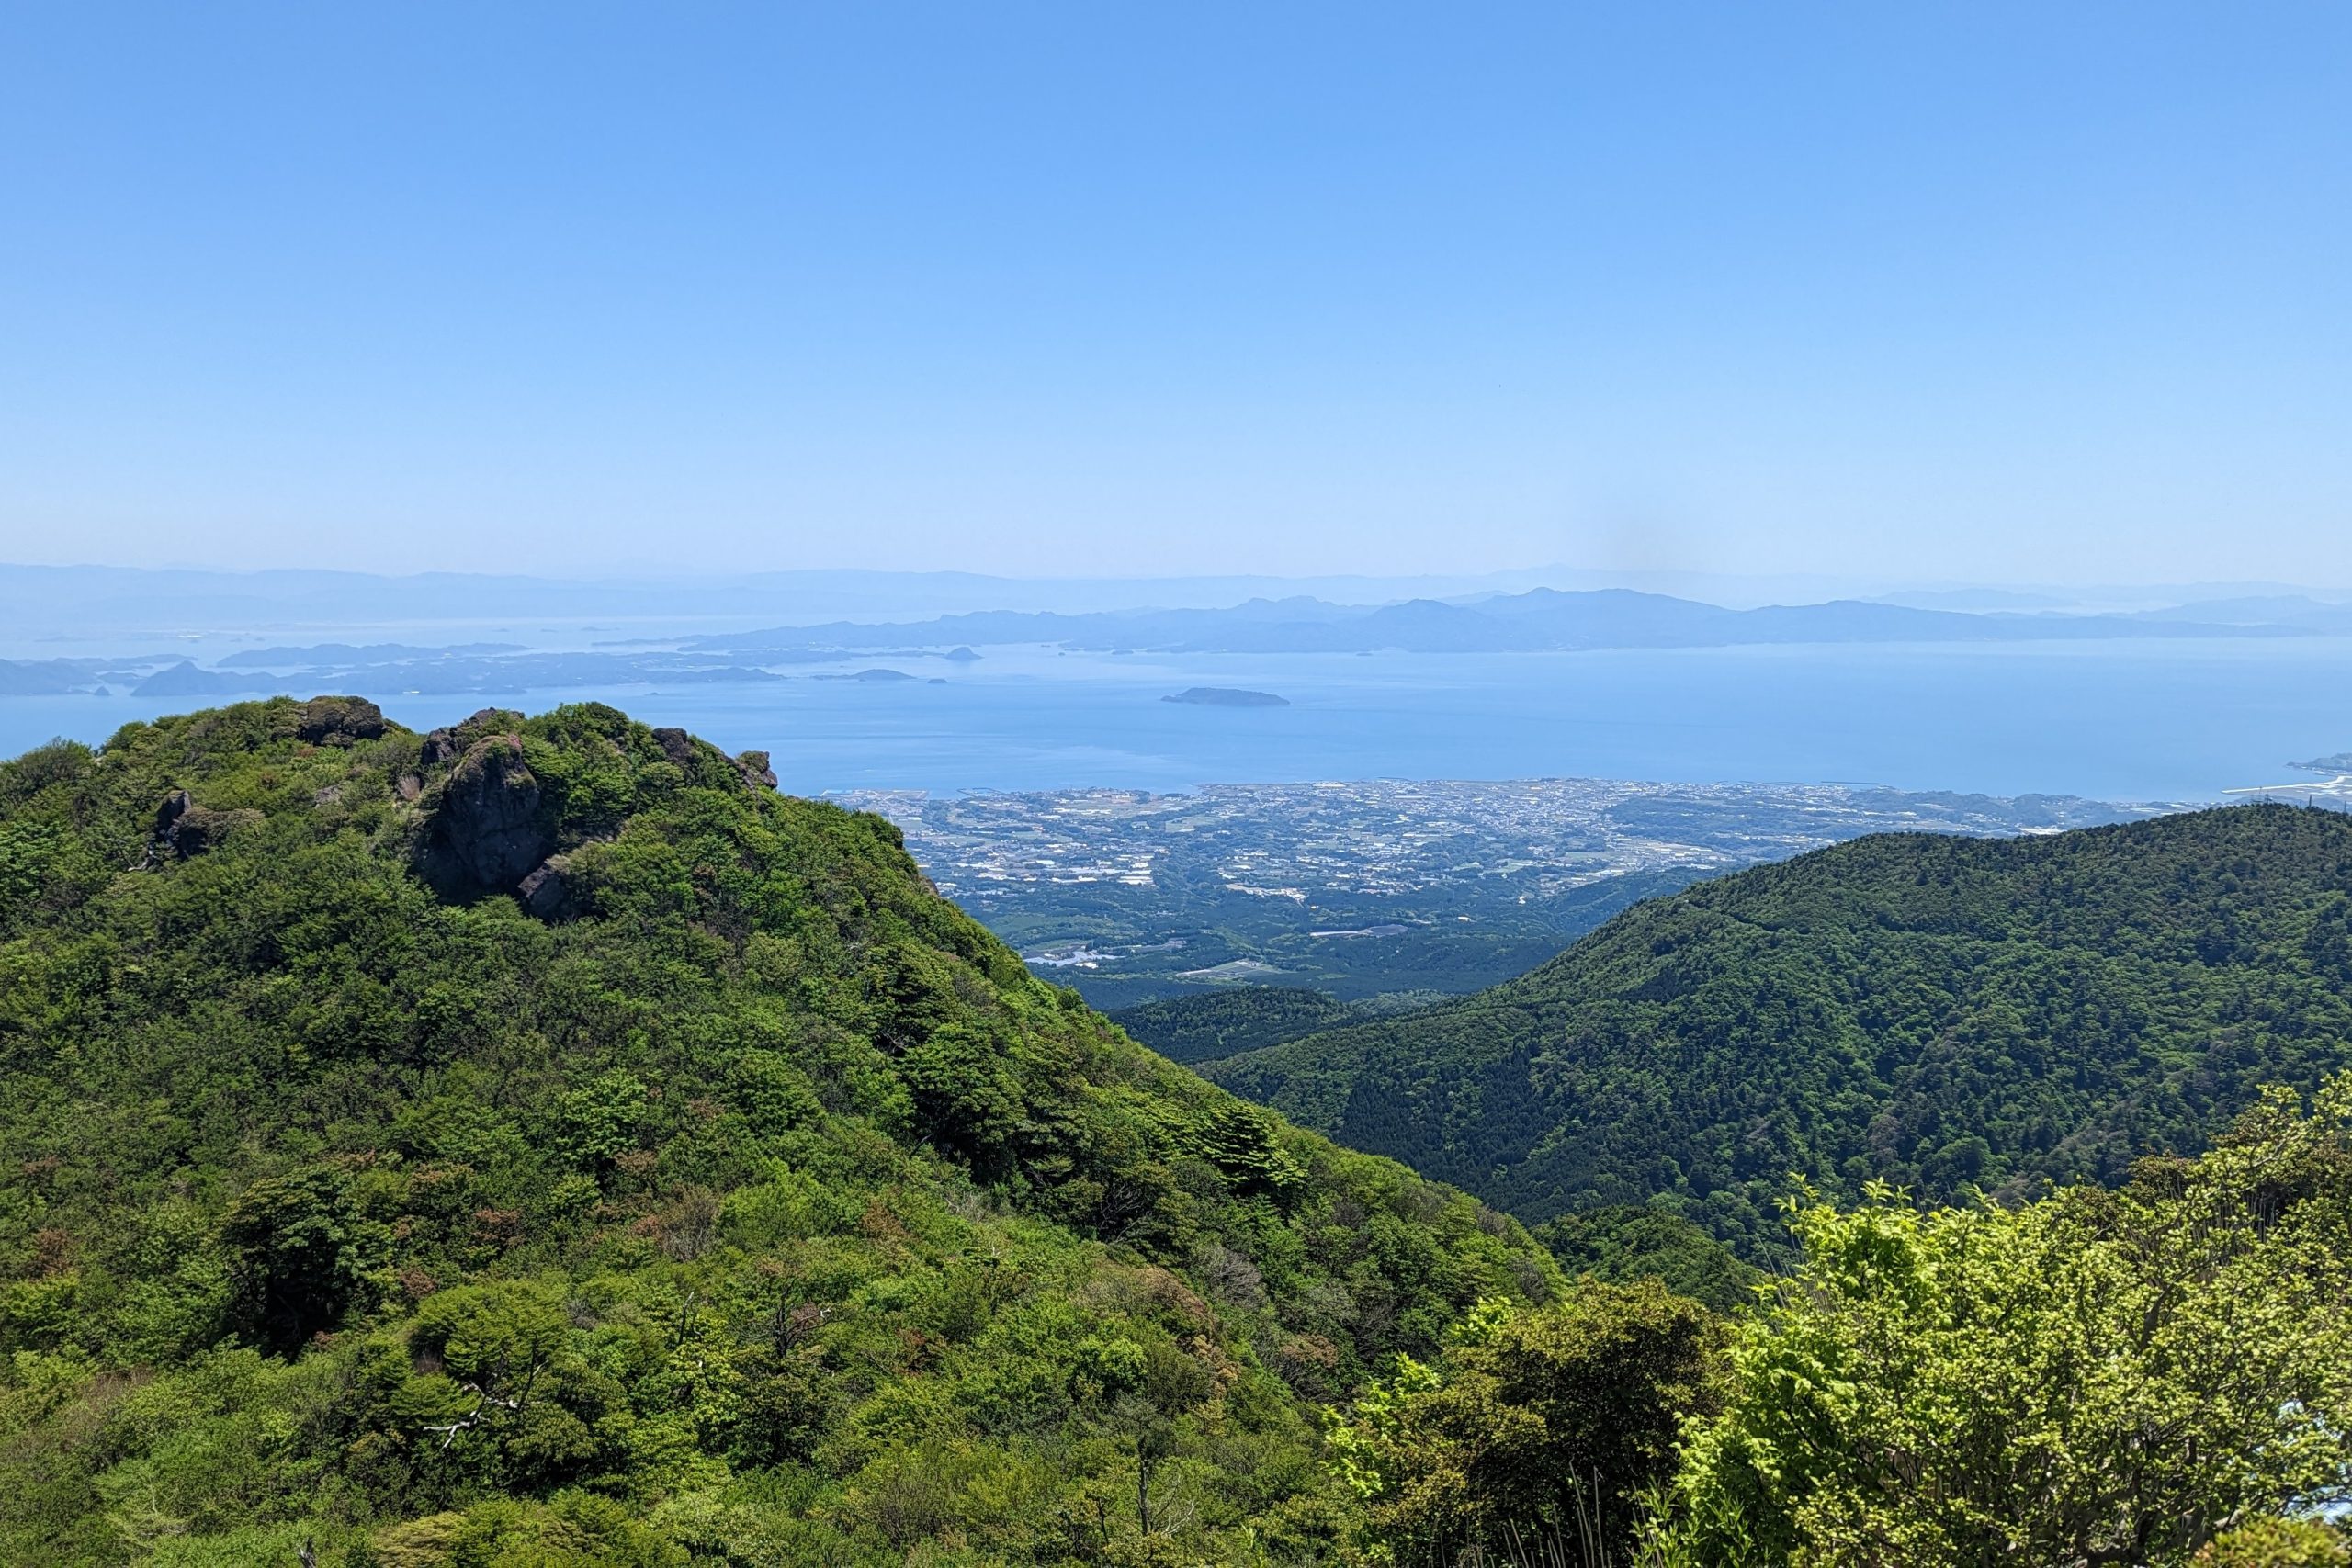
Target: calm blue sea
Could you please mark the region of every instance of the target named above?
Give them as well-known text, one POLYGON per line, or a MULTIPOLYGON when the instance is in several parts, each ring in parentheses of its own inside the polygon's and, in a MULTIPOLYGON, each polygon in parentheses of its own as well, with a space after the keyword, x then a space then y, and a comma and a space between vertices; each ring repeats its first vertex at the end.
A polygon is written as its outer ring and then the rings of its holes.
MULTIPOLYGON (((1101 656, 999 649, 967 667, 914 656, 860 659, 947 682, 867 683, 797 677, 767 684, 423 696, 368 691, 399 720, 423 729, 490 704, 532 710, 594 696, 655 724, 683 725, 730 749, 768 749, 783 786, 801 794, 863 786, 956 790, 1102 785, 1180 789, 1202 784, 1384 777, 1498 778, 1577 775, 1681 781, 1858 782, 2013 795, 2041 790, 2121 800, 2201 800, 2234 786, 2295 781, 2287 762, 2352 749, 2352 638, 1962 646, 1797 647, 1467 656, 1101 656), (1190 685, 1244 687, 1284 695, 1288 708, 1232 709, 1170 705, 1159 698, 1190 685)), ((0 699, 0 755, 61 734, 96 742, 130 719, 153 716, 156 701, 114 698, 0 699)))

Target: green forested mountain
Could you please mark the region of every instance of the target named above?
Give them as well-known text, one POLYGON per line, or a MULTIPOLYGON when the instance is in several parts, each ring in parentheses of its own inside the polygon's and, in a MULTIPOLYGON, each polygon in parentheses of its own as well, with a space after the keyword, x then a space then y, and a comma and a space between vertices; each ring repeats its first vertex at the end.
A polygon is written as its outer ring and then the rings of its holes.
POLYGON ((1244 986, 1144 1003, 1116 1010, 1109 1016, 1132 1036, 1174 1062, 1197 1063, 1261 1048, 1367 1016, 1328 993, 1306 987, 1244 986))
POLYGON ((427 737, 390 726, 365 702, 274 700, 127 728, 98 752, 60 742, 0 767, 0 1562, 425 1564, 936 1562, 1283 1562, 1326 1555, 1351 1501, 1320 1463, 1313 1407, 1354 1392, 1401 1351, 1430 1356, 1475 1301, 1553 1295, 1560 1275, 1517 1224, 1385 1160, 1345 1152, 1142 1051, 927 889, 886 822, 773 793, 763 764, 591 705, 534 717, 491 711, 427 737))
POLYGON ((1528 976, 1446 1008, 1318 1034, 1204 1067, 1216 1081, 1356 1145, 1396 1156, 1534 1222, 1580 1208, 1661 1200, 1752 1251, 1770 1251, 1786 1234, 1771 1205, 1797 1173, 1828 1195, 1850 1199, 1875 1178, 1942 1200, 1975 1187, 2025 1190, 2050 1178, 2115 1181, 2147 1150, 2197 1148, 2269 1083, 2306 1089, 2352 1058, 2352 816, 2259 805, 2008 841, 1904 834, 1867 839, 1694 887, 1630 910, 1528 976))

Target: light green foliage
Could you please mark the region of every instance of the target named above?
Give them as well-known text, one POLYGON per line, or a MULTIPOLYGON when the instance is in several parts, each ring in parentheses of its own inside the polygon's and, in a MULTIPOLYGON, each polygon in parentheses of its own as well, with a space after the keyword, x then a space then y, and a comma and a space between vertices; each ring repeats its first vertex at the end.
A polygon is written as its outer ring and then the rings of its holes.
POLYGON ((1550 1295, 1561 1276, 1516 1224, 1389 1163, 1337 1149, 1142 1051, 927 889, 887 822, 752 787, 718 751, 594 705, 470 720, 444 754, 406 731, 306 742, 304 706, 280 699, 128 728, 98 753, 55 746, 1 767, 0 968, 0 1562, 291 1562, 306 1540, 322 1564, 727 1563, 1016 1562, 1308 1562, 1333 1551, 1350 1500, 1324 1468, 1314 1413, 1406 1352, 1435 1357, 1446 1326, 1481 1297, 1550 1295), (450 779, 477 743, 516 761, 493 799, 564 862, 565 896, 535 917, 501 888, 433 892, 421 869, 451 857, 450 779), (190 854, 153 840, 158 805, 175 789, 240 825, 190 854))
POLYGON ((1805 1259, 1771 1307, 1740 1325, 1733 1352, 1736 1393, 1723 1416, 1693 1427, 1661 1542, 1671 1561, 1724 1568, 1753 1564, 2182 1563, 2230 1523, 2345 1498, 2352 1480, 2352 1075, 2330 1083, 2307 1118, 2285 1092, 2271 1093, 2201 1159, 2145 1161, 2120 1192, 2077 1188, 2024 1207, 1914 1211, 1883 1189, 1852 1213, 1809 1202, 1793 1215, 1805 1259))
POLYGON ((2352 1562, 2352 1544, 2336 1529, 2319 1520, 2265 1517, 2229 1529, 2201 1549, 2192 1562, 2195 1568, 2339 1568, 2352 1562))
POLYGON ((639 1147, 639 1133, 648 1107, 647 1085, 633 1073, 616 1070, 601 1074, 588 1083, 563 1095, 558 1102, 558 1136, 566 1154, 576 1163, 599 1168, 639 1147))
POLYGON ((1488 1302, 1465 1318, 1435 1367, 1400 1357, 1395 1376, 1369 1389, 1330 1432, 1338 1472, 1367 1506, 1358 1548, 1377 1563, 1451 1563, 1482 1553, 1512 1562, 1557 1548, 1577 1562, 1597 1551, 1622 1553, 1631 1540, 1642 1495, 1670 1473, 1679 1423, 1715 1410, 1723 1325, 1710 1313, 1649 1280, 1631 1287, 1587 1281, 1558 1303, 1528 1310, 1488 1302))
POLYGON ((1655 1277, 1673 1292, 1699 1302, 1720 1314, 1735 1313, 1754 1302, 1754 1286, 1765 1277, 1692 1222, 1666 1209, 1626 1205, 1570 1213, 1543 1224, 1534 1233, 1569 1274, 1619 1283, 1655 1277))

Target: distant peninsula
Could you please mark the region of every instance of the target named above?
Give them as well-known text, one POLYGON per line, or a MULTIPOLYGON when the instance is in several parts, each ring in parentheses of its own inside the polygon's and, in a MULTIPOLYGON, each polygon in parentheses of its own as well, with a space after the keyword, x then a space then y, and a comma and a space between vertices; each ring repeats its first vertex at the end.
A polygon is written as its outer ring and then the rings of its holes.
POLYGON ((1291 705, 1286 698, 1271 693, 1239 689, 1207 687, 1192 687, 1181 693, 1164 696, 1161 700, 1168 703, 1233 707, 1264 707, 1291 705))
POLYGON ((2289 765, 2298 770, 2325 773, 2352 773, 2352 751, 2345 751, 2289 765))

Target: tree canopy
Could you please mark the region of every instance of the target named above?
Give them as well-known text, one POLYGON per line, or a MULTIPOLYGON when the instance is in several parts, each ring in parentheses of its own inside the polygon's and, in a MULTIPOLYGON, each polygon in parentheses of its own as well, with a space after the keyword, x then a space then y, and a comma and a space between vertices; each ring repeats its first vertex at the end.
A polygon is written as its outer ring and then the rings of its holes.
POLYGON ((1667 1561, 1712 1567, 1904 1563, 1927 1568, 2006 1562, 2086 1565, 2328 1560, 2256 1552, 2334 1550, 2341 1544, 2273 1521, 2352 1501, 2352 1074, 2329 1083, 2307 1117, 2289 1091, 2273 1090, 2202 1158, 2144 1160, 2120 1191, 2081 1186, 2015 1209, 1986 1203, 1920 1213, 1882 1188, 1852 1212, 1811 1201, 1792 1205, 1804 1261, 1770 1306, 1736 1328, 1727 1407, 1693 1422, 1659 1529, 1667 1561))
POLYGON ((1365 1506, 1351 1540, 1367 1561, 1404 1565, 1486 1562, 1650 1568, 1965 1568, 2013 1562, 2064 1568, 2317 1568, 2346 1561, 2346 1540, 2321 1517, 2352 1500, 2352 1073, 2328 1084, 2307 1116, 2290 1091, 2271 1090, 2203 1157, 2146 1159, 2120 1190, 2076 1185, 2032 1203, 1923 1208, 1883 1187, 1851 1208, 1808 1197, 1789 1205, 1803 1255, 1747 1314, 1724 1322, 1649 1280, 1628 1288, 1589 1280, 1550 1304, 1482 1303, 1431 1363, 1408 1358, 1354 1401, 1334 1431, 1334 1461, 1365 1506))

